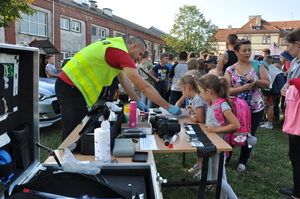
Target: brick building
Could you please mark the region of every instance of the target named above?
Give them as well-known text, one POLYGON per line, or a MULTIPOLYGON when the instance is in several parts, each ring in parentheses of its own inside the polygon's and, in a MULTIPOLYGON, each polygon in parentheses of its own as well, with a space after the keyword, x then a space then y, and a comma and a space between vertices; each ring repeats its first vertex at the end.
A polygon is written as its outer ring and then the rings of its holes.
POLYGON ((113 14, 112 10, 108 8, 99 9, 95 1, 81 0, 36 0, 32 2, 32 8, 37 12, 32 16, 22 15, 23 20, 19 20, 11 24, 9 28, 0 28, 0 42, 12 44, 27 44, 40 48, 40 76, 44 76, 45 54, 55 54, 56 64, 60 64, 64 58, 72 56, 86 46, 101 39, 108 37, 123 37, 125 41, 134 36, 141 36, 147 44, 147 49, 154 60, 159 58, 161 51, 161 47, 165 43, 161 38, 162 32, 153 27, 148 29, 113 14))
POLYGON ((256 51, 253 53, 257 54, 262 51, 262 49, 269 47, 273 42, 283 50, 287 49, 286 48, 284 37, 288 34, 287 33, 295 29, 300 28, 300 20, 291 21, 287 21, 269 22, 261 18, 261 15, 254 16, 249 16, 249 21, 245 25, 240 28, 233 28, 229 25, 227 29, 220 29, 216 32, 215 37, 217 40, 216 50, 220 53, 226 52, 226 39, 229 34, 236 34, 240 40, 242 38, 250 40, 252 44, 252 48, 256 51))

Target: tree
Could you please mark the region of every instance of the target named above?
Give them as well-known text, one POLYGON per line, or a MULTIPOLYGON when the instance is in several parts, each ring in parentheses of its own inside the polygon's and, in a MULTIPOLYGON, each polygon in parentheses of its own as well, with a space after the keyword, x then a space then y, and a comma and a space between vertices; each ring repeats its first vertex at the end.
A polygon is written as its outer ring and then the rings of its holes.
POLYGON ((18 19, 22 19, 20 15, 22 11, 23 14, 32 15, 34 14, 34 10, 31 9, 31 2, 34 0, 1 0, 0 3, 0 27, 9 27, 8 23, 11 22, 12 22, 18 19))
POLYGON ((216 39, 213 36, 216 31, 214 26, 210 20, 206 21, 203 14, 198 10, 196 6, 185 6, 179 8, 179 13, 175 14, 175 18, 174 23, 171 30, 169 34, 163 35, 163 39, 166 43, 166 46, 170 47, 177 53, 183 50, 190 52, 194 52, 198 54, 199 52, 203 50, 207 52, 214 50, 214 47, 216 39))

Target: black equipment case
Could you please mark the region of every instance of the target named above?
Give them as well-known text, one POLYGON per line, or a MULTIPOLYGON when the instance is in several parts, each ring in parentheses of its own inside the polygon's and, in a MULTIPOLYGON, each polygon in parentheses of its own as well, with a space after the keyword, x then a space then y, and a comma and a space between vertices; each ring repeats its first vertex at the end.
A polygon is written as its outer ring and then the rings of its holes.
POLYGON ((154 166, 151 164, 138 163, 126 164, 104 164, 99 174, 95 175, 86 175, 75 173, 61 172, 58 164, 41 164, 40 161, 39 147, 35 144, 39 142, 39 102, 38 84, 39 64, 39 49, 35 48, 4 44, 0 44, 0 152, 0 199, 9 198, 58 198, 57 195, 72 198, 125 198, 123 199, 142 198, 137 195, 144 193, 144 199, 154 199, 159 198, 159 192, 154 175, 154 166), (9 154, 11 160, 6 162, 5 152, 9 154), (11 139, 4 145, 2 139, 7 138, 11 139), (1 156, 1 152, 5 151, 4 156, 1 156))

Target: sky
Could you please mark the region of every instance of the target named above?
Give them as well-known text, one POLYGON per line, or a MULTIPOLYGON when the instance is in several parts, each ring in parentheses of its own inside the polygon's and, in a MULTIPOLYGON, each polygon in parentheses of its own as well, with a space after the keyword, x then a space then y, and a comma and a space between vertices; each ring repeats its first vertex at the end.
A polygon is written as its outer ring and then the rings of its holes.
POLYGON ((179 8, 185 5, 196 5, 197 9, 202 13, 207 21, 209 20, 220 29, 221 28, 228 28, 228 25, 232 25, 232 28, 239 28, 248 22, 250 15, 261 15, 262 19, 270 22, 277 21, 283 21, 300 20, 300 14, 299 10, 300 4, 300 0, 231 0, 152 0, 148 1, 134 0, 97 0, 97 5, 99 9, 107 8, 111 8, 113 14, 147 28, 153 26, 167 33, 169 33, 174 23, 175 14, 179 14, 179 8))

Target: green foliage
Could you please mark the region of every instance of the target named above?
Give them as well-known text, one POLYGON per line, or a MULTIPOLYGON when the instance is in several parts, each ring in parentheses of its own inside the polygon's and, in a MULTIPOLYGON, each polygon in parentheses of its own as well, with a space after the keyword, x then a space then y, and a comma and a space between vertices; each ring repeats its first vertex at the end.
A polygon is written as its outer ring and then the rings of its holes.
POLYGON ((175 18, 173 26, 169 34, 163 36, 163 40, 165 41, 167 46, 172 48, 176 53, 178 53, 183 50, 190 52, 194 52, 198 54, 203 50, 207 52, 214 50, 215 38, 213 38, 214 33, 216 32, 215 27, 210 20, 206 22, 204 15, 198 10, 196 6, 185 6, 179 8, 179 13, 175 15, 175 18))
POLYGON ((31 2, 34 0, 1 0, 0 3, 0 27, 9 27, 9 22, 12 22, 18 19, 22 19, 21 15, 20 15, 22 11, 23 14, 32 15, 34 14, 34 10, 31 9, 31 2))

